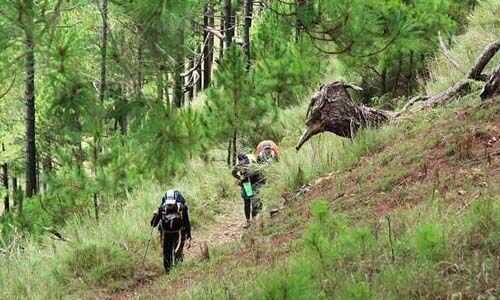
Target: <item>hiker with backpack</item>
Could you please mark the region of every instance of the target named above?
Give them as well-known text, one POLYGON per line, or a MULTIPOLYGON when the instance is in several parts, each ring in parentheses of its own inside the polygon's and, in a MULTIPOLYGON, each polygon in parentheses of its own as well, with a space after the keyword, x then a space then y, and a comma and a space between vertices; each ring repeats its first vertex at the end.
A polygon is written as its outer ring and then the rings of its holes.
POLYGON ((154 215, 151 221, 151 226, 154 227, 158 226, 160 233, 161 240, 163 243, 163 260, 165 271, 168 274, 174 262, 179 262, 183 260, 183 251, 184 245, 187 240, 187 248, 190 248, 191 234, 191 229, 188 212, 188 208, 186 204, 183 196, 178 190, 168 190, 162 198, 162 203, 154 213, 154 215))
POLYGON ((258 191, 261 185, 265 183, 265 179, 258 164, 247 154, 241 151, 238 155, 238 162, 232 171, 232 176, 238 180, 237 183, 241 188, 241 196, 244 201, 244 211, 246 219, 245 229, 249 227, 251 219, 249 218, 255 219, 261 208, 260 200, 258 195, 258 191))
POLYGON ((257 162, 260 163, 267 163, 275 161, 279 161, 280 151, 278 146, 274 141, 270 140, 265 140, 260 142, 257 146, 255 150, 255 154, 257 158, 257 162))

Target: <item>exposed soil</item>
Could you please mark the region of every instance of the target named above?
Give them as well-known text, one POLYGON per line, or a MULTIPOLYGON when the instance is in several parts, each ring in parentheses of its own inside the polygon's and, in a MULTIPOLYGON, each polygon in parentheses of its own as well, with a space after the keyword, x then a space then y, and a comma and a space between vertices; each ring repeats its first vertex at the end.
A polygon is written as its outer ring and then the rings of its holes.
POLYGON ((242 246, 226 249, 221 260, 212 268, 206 272, 196 268, 184 271, 174 279, 169 279, 156 267, 148 265, 144 279, 126 289, 109 294, 102 293, 96 298, 119 299, 148 299, 153 296, 151 290, 173 298, 178 291, 192 288, 204 281, 210 274, 222 278, 233 265, 253 263, 257 265, 266 265, 291 254, 293 250, 283 245, 298 238, 303 226, 299 226, 282 232, 267 235, 263 233, 267 225, 286 223, 287 213, 292 212, 305 221, 311 217, 309 209, 310 202, 320 197, 330 202, 331 210, 351 213, 354 221, 358 218, 370 218, 375 222, 396 209, 410 208, 431 197, 438 197, 448 204, 464 208, 478 197, 500 192, 494 184, 500 182, 500 115, 486 121, 471 120, 471 114, 480 107, 474 107, 461 110, 455 114, 455 121, 462 124, 462 131, 457 133, 452 130, 457 125, 449 126, 449 120, 443 121, 427 130, 414 134, 402 135, 399 140, 378 152, 362 158, 350 169, 328 174, 305 185, 293 196, 289 193, 283 195, 284 210, 280 210, 273 218, 266 217, 261 219, 248 230, 243 229, 244 221, 241 202, 236 201, 228 206, 226 215, 218 216, 217 222, 193 232, 193 242, 190 249, 185 250, 185 261, 204 259, 203 249, 206 245, 208 249, 238 241, 242 242, 242 246), (437 134, 435 144, 423 146, 417 159, 406 158, 406 154, 398 152, 397 143, 417 144, 437 134), (398 172, 390 176, 386 187, 377 184, 383 175, 399 167, 398 172), (341 175, 344 185, 340 191, 337 183, 341 175), (384 161, 384 156, 399 156, 384 161), (365 171, 368 164, 374 169, 369 172, 365 171), (257 231, 261 234, 252 234, 252 230, 257 231), (440 128, 439 133, 435 131, 436 126, 440 128))
MULTIPOLYGON (((186 263, 192 260, 200 260, 204 259, 203 248, 208 247, 209 251, 215 247, 240 240, 245 230, 244 227, 245 223, 243 213, 243 209, 241 201, 236 201, 230 205, 229 203, 225 214, 218 216, 217 221, 202 228, 194 228, 192 235, 193 236, 190 248, 185 247, 184 252, 184 258, 186 263)), ((124 300, 125 299, 139 299, 143 290, 150 288, 153 284, 157 284, 162 281, 167 281, 163 269, 159 269, 156 265, 150 264, 145 266, 144 274, 138 274, 135 283, 130 285, 123 289, 110 292, 108 291, 101 291, 95 294, 95 298, 102 299, 124 300)), ((165 283, 165 288, 164 292, 168 294, 173 291, 177 291, 181 285, 184 289, 199 281, 202 275, 198 272, 187 272, 181 274, 172 281, 165 283)), ((159 242, 155 237, 151 243, 159 242)), ((161 255, 153 254, 157 256, 161 260, 161 255)))

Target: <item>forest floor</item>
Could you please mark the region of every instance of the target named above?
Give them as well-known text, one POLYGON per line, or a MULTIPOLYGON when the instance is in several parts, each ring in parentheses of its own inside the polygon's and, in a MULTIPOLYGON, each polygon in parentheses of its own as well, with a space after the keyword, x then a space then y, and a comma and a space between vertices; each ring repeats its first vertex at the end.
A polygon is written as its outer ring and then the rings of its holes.
MULTIPOLYGON (((236 201, 225 203, 224 213, 218 215, 216 221, 200 228, 194 228, 192 235, 191 248, 184 248, 184 265, 188 266, 187 270, 182 270, 183 266, 179 266, 174 270, 172 275, 165 276, 163 270, 158 268, 158 265, 146 265, 144 272, 140 270, 135 283, 126 288, 110 293, 106 291, 98 292, 95 296, 96 299, 111 299, 115 300, 132 299, 148 299, 149 297, 144 298, 144 294, 148 294, 152 296, 151 291, 161 290, 161 295, 170 295, 180 288, 184 289, 190 289, 194 284, 200 280, 203 275, 197 269, 191 270, 190 266, 206 259, 212 249, 226 245, 241 240, 245 230, 244 225, 246 224, 243 212, 243 202, 240 198, 236 201)), ((156 233, 151 243, 157 243, 156 247, 150 250, 149 255, 157 256, 160 265, 162 261, 161 249, 159 237, 156 233)))
POLYGON ((255 289, 255 280, 263 271, 299 251, 296 242, 311 218, 310 204, 320 197, 329 202, 332 211, 348 212, 351 222, 367 222, 374 224, 375 232, 379 231, 380 219, 397 211, 410 211, 420 204, 435 198, 446 207, 449 213, 456 211, 457 216, 473 202, 486 197, 495 197, 499 194, 500 170, 500 107, 498 102, 491 102, 469 105, 449 113, 442 119, 432 120, 431 116, 418 122, 412 121, 405 125, 397 140, 359 158, 350 168, 322 175, 304 185, 292 194, 282 194, 281 210, 272 218, 266 211, 250 229, 244 229, 243 203, 241 199, 227 201, 223 214, 218 215, 216 221, 203 227, 194 229, 192 247, 185 251, 185 262, 166 277, 161 266, 161 250, 156 236, 153 242, 155 246, 149 254, 157 257, 157 263, 146 266, 145 274, 138 280, 124 288, 100 291, 94 294, 96 299, 156 299, 160 297, 189 299, 196 295, 211 298, 205 291, 212 282, 221 282, 228 299, 238 294, 238 289, 255 289), (203 252, 205 243, 210 253, 203 252), (243 286, 236 287, 233 282, 239 282, 243 286))

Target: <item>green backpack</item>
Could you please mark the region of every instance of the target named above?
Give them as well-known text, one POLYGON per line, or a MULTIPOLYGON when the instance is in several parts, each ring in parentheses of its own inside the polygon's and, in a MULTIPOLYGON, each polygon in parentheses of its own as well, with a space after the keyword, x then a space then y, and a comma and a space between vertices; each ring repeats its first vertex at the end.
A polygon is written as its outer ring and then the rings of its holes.
POLYGON ((245 193, 246 196, 248 197, 252 197, 254 194, 252 187, 252 185, 250 181, 245 181, 244 183, 243 181, 243 186, 245 193))

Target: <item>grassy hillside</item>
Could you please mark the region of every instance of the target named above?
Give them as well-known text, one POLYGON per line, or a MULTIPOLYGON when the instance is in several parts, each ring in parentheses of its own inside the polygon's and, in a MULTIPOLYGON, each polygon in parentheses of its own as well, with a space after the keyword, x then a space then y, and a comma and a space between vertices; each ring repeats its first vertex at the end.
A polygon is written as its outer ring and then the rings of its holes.
MULTIPOLYGON (((314 138, 298 153, 292 148, 301 132, 306 104, 282 112, 276 130, 282 137, 283 159, 268 170, 269 184, 263 189, 264 217, 242 236, 241 240, 210 249, 210 259, 191 258, 169 276, 163 276, 158 243, 154 243, 146 261, 148 282, 138 282, 143 251, 150 234, 149 217, 166 187, 147 184, 129 196, 124 208, 106 216, 98 226, 83 219, 73 219, 61 232, 70 242, 51 239, 48 233, 42 242, 17 239, 0 257, 0 299, 123 298, 132 295, 147 299, 176 294, 181 299, 287 299, 336 298, 340 299, 471 298, 498 296, 500 289, 499 255, 500 243, 500 141, 500 102, 496 99, 481 104, 476 92, 444 107, 415 114, 377 129, 366 130, 352 141, 325 134, 314 138), (270 219, 268 210, 279 207, 279 213, 270 219)), ((193 161, 187 174, 176 180, 176 185, 186 193, 192 213, 195 240, 207 230, 226 230, 209 226, 229 210, 242 210, 237 189, 224 163, 193 161)), ((451 53, 467 67, 486 43, 500 36, 498 1, 485 1, 471 19, 469 32, 454 41, 451 53)), ((431 81, 424 87, 429 93, 441 90, 460 77, 460 71, 455 69, 441 56, 431 64, 431 81)))
MULTIPOLYGON (((445 299, 453 297, 474 298, 498 295, 500 275, 498 266, 500 221, 500 174, 499 143, 492 140, 500 134, 500 105, 497 100, 482 104, 475 98, 454 105, 415 115, 410 119, 375 130, 368 130, 353 141, 344 144, 335 138, 323 138, 301 155, 304 164, 313 164, 331 172, 318 176, 305 167, 300 171, 288 158, 281 163, 290 167, 278 181, 278 187, 310 182, 300 188, 278 198, 264 198, 268 206, 280 205, 284 207, 277 216, 263 218, 237 242, 215 250, 209 261, 195 261, 187 264, 177 273, 138 290, 138 294, 148 300, 161 293, 179 293, 180 299, 304 299, 318 298, 331 299, 406 299, 410 298, 445 299), (330 150, 314 156, 314 147, 324 150, 334 146, 336 156, 330 150), (187 287, 184 292, 174 287, 187 287)), ((276 195, 278 188, 269 186, 264 195, 276 195)), ((280 164, 275 169, 286 168, 280 164)))

